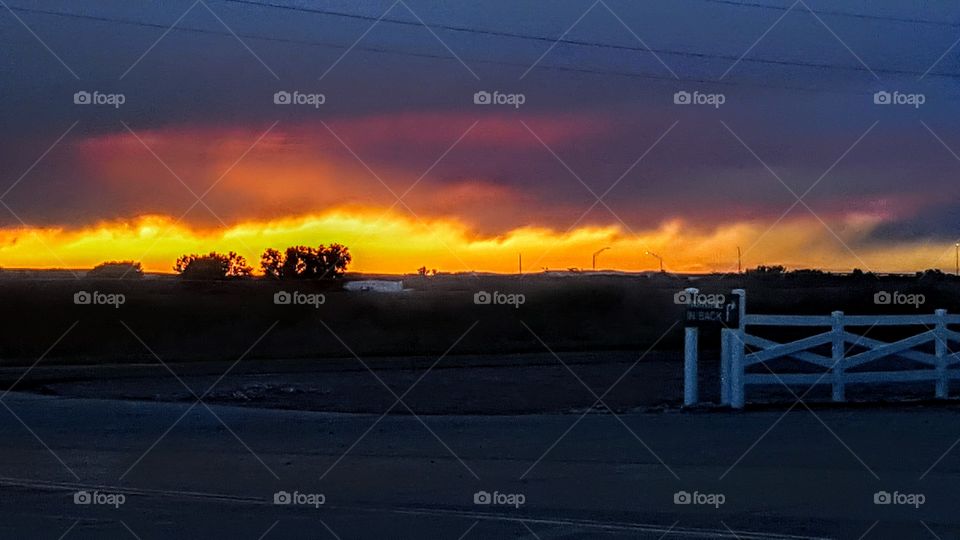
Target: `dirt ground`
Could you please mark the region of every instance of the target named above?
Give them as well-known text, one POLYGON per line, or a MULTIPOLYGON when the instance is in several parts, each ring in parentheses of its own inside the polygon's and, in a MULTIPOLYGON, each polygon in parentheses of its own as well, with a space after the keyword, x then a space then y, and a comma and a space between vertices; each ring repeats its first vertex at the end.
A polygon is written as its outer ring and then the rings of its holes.
MULTIPOLYGON (((671 409, 680 407, 683 392, 682 359, 678 353, 658 352, 621 351, 617 352, 502 355, 356 359, 242 361, 235 365, 228 362, 70 367, 36 367, 21 379, 26 367, 0 369, 0 384, 4 388, 55 396, 171 402, 192 402, 201 395, 205 402, 264 408, 329 412, 415 414, 498 414, 575 413, 592 408, 600 412, 608 407, 617 412, 671 409), (411 409, 396 403, 399 396, 411 409)), ((848 386, 849 407, 884 406, 883 401, 899 404, 932 405, 932 382, 884 387, 848 386)), ((748 389, 747 398, 753 408, 788 407, 800 396, 814 405, 830 403, 830 385, 821 385, 810 390, 777 386, 748 389)), ((699 394, 706 409, 719 402, 718 355, 710 350, 701 352, 699 394)))

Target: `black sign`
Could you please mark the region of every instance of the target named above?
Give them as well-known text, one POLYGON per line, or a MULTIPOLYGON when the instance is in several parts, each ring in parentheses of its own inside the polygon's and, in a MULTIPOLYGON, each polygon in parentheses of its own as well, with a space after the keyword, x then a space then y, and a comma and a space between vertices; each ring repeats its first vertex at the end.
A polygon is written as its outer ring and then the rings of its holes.
POLYGON ((688 304, 684 316, 684 326, 688 327, 709 328, 739 328, 739 295, 730 295, 723 303, 711 304, 688 304))

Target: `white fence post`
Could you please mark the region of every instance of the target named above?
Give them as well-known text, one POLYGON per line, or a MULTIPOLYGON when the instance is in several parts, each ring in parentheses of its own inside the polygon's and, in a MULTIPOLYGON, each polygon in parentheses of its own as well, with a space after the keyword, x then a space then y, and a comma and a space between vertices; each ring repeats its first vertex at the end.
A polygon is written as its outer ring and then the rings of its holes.
POLYGON ((744 373, 745 348, 746 293, 744 289, 733 289, 732 294, 739 296, 739 324, 738 329, 730 333, 730 348, 732 352, 730 356, 730 371, 728 384, 730 397, 730 406, 736 409, 743 409, 745 402, 744 373))
POLYGON ((945 322, 947 310, 938 308, 935 312, 936 319, 935 334, 935 343, 936 365, 937 376, 935 394, 937 399, 944 399, 948 397, 949 382, 946 366, 946 354, 947 350, 946 341, 946 326, 945 322))
MULTIPOLYGON (((684 406, 692 406, 698 404, 698 329, 695 327, 685 327, 684 355, 684 406)), ((688 288, 684 291, 689 294, 692 301, 700 291, 696 288, 688 288)))
POLYGON ((733 354, 731 359, 730 394, 730 404, 733 409, 743 409, 745 402, 744 373, 744 345, 741 332, 736 332, 732 334, 733 347, 733 354))
POLYGON ((734 339, 733 334, 737 331, 733 329, 725 328, 721 330, 721 354, 720 377, 720 395, 721 405, 730 405, 730 381, 732 357, 734 349, 734 339))
POLYGON ((844 364, 845 347, 844 324, 843 319, 844 315, 842 311, 835 311, 831 314, 833 319, 832 324, 832 360, 833 364, 832 369, 833 373, 832 398, 835 402, 845 402, 844 364))
POLYGON ((684 382, 684 406, 695 406, 698 402, 698 329, 695 327, 686 327, 685 332, 684 382))

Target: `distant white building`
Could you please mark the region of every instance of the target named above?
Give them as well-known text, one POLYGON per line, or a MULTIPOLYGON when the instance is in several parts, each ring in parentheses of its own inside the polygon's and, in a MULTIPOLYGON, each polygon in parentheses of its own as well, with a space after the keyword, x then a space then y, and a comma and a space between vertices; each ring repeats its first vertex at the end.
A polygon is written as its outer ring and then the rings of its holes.
POLYGON ((344 284, 344 289, 348 291, 367 291, 387 293, 392 293, 403 292, 403 284, 402 280, 393 281, 391 280, 358 280, 356 281, 349 281, 344 284))

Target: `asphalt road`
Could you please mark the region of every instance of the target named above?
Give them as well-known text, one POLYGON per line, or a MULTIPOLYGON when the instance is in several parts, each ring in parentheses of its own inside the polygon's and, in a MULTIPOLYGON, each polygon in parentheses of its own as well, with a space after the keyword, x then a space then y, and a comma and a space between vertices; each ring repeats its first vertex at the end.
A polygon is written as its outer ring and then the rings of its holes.
POLYGON ((10 392, 0 400, 0 522, 0 538, 253 538, 408 538, 412 539, 593 538, 960 538, 960 502, 956 498, 960 469, 960 447, 951 449, 960 434, 960 415, 954 409, 926 408, 809 411, 805 407, 738 413, 727 412, 465 416, 357 415, 165 403, 47 397, 10 392), (915 505, 873 503, 878 490, 915 505), (284 490, 298 501, 324 504, 274 504, 275 494, 284 490), (674 504, 678 491, 688 491, 701 504, 674 504), (76 492, 85 490, 99 504, 75 504, 76 492), (474 504, 478 491, 490 492, 495 504, 474 504))

